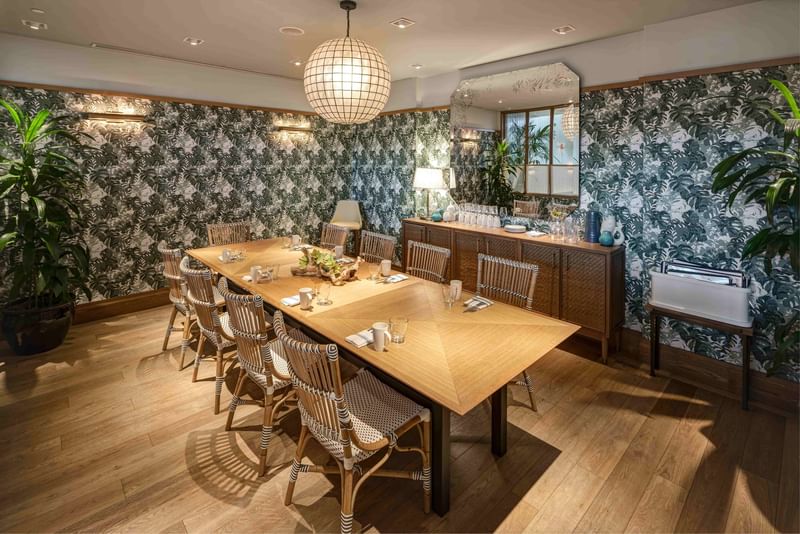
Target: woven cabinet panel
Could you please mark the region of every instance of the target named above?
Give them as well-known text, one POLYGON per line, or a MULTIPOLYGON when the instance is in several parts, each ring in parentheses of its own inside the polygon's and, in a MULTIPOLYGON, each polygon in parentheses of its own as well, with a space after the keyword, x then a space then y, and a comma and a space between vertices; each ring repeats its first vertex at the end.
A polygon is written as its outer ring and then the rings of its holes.
POLYGON ((496 237, 486 237, 486 253, 491 256, 501 257, 506 259, 517 260, 519 259, 518 248, 520 241, 516 239, 508 239, 496 237))
POLYGON ((606 318, 606 276, 605 269, 606 259, 604 255, 568 250, 563 253, 562 270, 562 300, 561 315, 563 319, 600 332, 605 332, 606 318))
MULTIPOLYGON (((451 249, 451 236, 452 232, 446 228, 435 228, 432 227, 428 228, 427 243, 444 248, 451 249)), ((453 257, 452 254, 448 262, 445 274, 445 278, 450 279, 451 277, 451 266, 453 257)))
POLYGON ((539 268, 534 294, 533 305, 534 310, 554 317, 558 317, 559 291, 560 251, 555 247, 523 243, 521 253, 522 262, 537 264, 539 268))
POLYGON ((455 258, 453 261, 453 278, 461 280, 464 288, 469 290, 474 291, 477 285, 477 277, 478 253, 482 251, 481 248, 483 239, 479 236, 471 233, 454 232, 455 250, 455 258))

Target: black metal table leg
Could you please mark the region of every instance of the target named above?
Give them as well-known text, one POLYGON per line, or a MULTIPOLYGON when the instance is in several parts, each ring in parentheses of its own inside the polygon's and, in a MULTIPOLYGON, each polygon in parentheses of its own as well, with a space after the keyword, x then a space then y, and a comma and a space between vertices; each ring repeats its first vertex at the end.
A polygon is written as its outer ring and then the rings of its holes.
POLYGON ((507 447, 507 388, 505 385, 492 394, 491 401, 491 451, 497 456, 502 456, 506 453, 507 447))
POLYGON ((444 516, 449 511, 450 503, 450 410, 434 402, 430 407, 432 420, 431 424, 432 458, 431 466, 432 470, 432 509, 440 516, 444 516))

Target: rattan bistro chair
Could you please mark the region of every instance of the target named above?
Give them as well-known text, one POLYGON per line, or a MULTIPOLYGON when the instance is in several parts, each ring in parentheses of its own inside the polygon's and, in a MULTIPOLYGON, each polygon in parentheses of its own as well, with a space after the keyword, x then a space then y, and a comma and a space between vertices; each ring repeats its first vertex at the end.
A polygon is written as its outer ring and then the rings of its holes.
POLYGON ((379 263, 383 260, 392 260, 394 256, 397 238, 378 233, 367 231, 361 231, 360 249, 358 255, 365 261, 372 263, 379 263))
POLYGON ((319 472, 338 474, 342 477, 341 528, 342 533, 351 533, 355 499, 363 483, 371 476, 380 476, 421 480, 424 493, 424 509, 426 513, 430 510, 431 493, 430 474, 430 412, 380 381, 368 371, 363 369, 343 385, 336 344, 321 345, 296 339, 285 330, 282 313, 278 311, 274 317, 274 329, 283 347, 289 363, 289 372, 297 396, 302 425, 297 451, 291 468, 285 503, 290 504, 299 472, 319 472), (381 469, 394 450, 401 452, 416 452, 422 456, 422 471, 406 471, 381 469), (327 450, 337 463, 337 467, 303 464, 302 460, 309 434, 327 450), (419 431, 422 439, 421 447, 402 447, 397 444, 398 438, 416 427, 419 431), (371 467, 362 470, 361 463, 381 451, 385 451, 371 467))
MULTIPOLYGON (((215 349, 216 370, 215 381, 215 396, 214 413, 218 414, 220 410, 220 399, 224 378, 225 352, 235 348, 235 343, 230 325, 230 318, 228 313, 220 313, 215 302, 215 294, 218 294, 211 282, 213 273, 207 269, 193 269, 189 267, 189 258, 185 257, 180 263, 181 271, 186 280, 188 288, 188 299, 195 310, 200 333, 193 371, 192 382, 196 382, 200 363, 203 356, 203 350, 206 342, 211 343, 215 349)), ((235 361, 235 355, 227 359, 231 362, 235 361)))
POLYGON ((269 340, 269 335, 272 330, 271 318, 264 310, 262 297, 258 296, 238 294, 228 291, 226 279, 221 279, 219 285, 219 290, 225 299, 230 321, 230 328, 236 342, 240 372, 230 406, 225 430, 231 429, 237 405, 249 403, 260 404, 256 401, 247 401, 241 398, 243 387, 248 379, 263 389, 264 395, 264 407, 260 446, 259 476, 265 475, 268 450, 275 416, 281 406, 289 399, 294 397, 289 376, 288 365, 281 342, 277 339, 269 340))
POLYGON ((415 241, 409 239, 407 247, 408 258, 406 271, 417 277, 441 283, 445 282, 445 275, 447 271, 448 263, 451 253, 449 249, 415 241))
POLYGON ((251 237, 250 223, 243 221, 238 222, 210 224, 207 224, 207 230, 209 246, 218 246, 249 241, 251 237))
MULTIPOLYGON (((478 257, 478 265, 476 294, 500 301, 532 311, 534 291, 539 268, 534 264, 485 255, 481 253, 478 257)), ((515 383, 526 386, 529 396, 532 410, 538 411, 535 398, 532 380, 527 370, 522 372, 523 380, 515 383)))
MULTIPOLYGON (((162 350, 166 351, 171 333, 177 331, 182 331, 181 356, 178 369, 183 370, 185 361, 185 355, 191 341, 191 329, 196 319, 194 315, 194 309, 186 297, 186 284, 181 272, 180 265, 183 255, 181 249, 175 249, 159 248, 158 250, 161 255, 163 264, 163 275, 168 282, 170 300, 173 304, 163 343, 162 350), (184 317, 182 327, 175 327, 174 323, 178 312, 184 317)), ((221 295, 215 293, 215 301, 218 306, 224 306, 224 301, 221 295)))
POLYGON ((344 246, 350 231, 344 227, 329 223, 323 223, 320 241, 320 248, 332 249, 336 246, 344 246))

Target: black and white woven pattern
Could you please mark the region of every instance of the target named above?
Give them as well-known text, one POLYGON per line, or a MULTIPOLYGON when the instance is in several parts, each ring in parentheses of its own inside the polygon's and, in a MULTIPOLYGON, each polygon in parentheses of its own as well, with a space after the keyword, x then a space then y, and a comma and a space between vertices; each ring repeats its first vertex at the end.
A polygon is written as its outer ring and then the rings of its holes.
POLYGON ((389 97, 391 82, 390 72, 384 58, 375 48, 361 40, 345 37, 324 42, 316 48, 308 60, 304 72, 304 86, 306 95, 310 104, 318 114, 330 122, 340 124, 360 124, 370 121, 382 111, 389 97))

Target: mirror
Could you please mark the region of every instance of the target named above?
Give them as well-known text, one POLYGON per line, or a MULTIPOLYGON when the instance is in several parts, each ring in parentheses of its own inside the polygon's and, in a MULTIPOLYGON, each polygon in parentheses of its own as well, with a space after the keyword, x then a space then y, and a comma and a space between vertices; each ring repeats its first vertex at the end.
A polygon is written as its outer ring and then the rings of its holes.
POLYGON ((499 141, 504 140, 508 143, 509 161, 513 170, 508 176, 515 194, 515 213, 536 217, 540 215, 540 208, 553 202, 565 205, 576 205, 579 191, 579 76, 562 63, 547 65, 461 81, 451 97, 451 170, 463 201, 479 201, 482 177, 480 169, 499 141))

